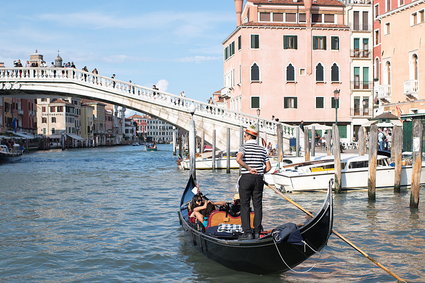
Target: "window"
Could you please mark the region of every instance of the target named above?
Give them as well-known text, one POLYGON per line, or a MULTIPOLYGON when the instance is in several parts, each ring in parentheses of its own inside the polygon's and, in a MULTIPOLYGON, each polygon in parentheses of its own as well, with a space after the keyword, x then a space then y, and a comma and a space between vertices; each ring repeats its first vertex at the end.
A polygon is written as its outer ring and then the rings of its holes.
POLYGON ((391 10, 391 0, 385 0, 386 6, 385 8, 387 9, 385 11, 387 12, 391 10))
POLYGON ((273 13, 273 21, 276 22, 283 22, 283 13, 273 13))
POLYGON ((285 35, 284 38, 284 49, 297 49, 297 36, 289 35, 285 35))
POLYGON ((375 38, 374 36, 375 40, 375 45, 378 45, 380 43, 379 36, 379 30, 375 30, 375 38))
POLYGON ((353 30, 360 30, 360 16, 359 11, 354 11, 353 14, 353 30))
POLYGON ((286 13, 285 16, 285 21, 288 22, 296 22, 296 13, 286 13))
POLYGON ((57 108, 57 112, 63 112, 63 106, 58 106, 57 108))
POLYGON ((424 10, 420 10, 422 11, 419 11, 419 21, 420 23, 424 23, 425 21, 425 12, 424 10))
POLYGON ((324 108, 324 97, 316 97, 316 108, 324 108))
POLYGON ((318 65, 317 63, 316 70, 316 82, 323 82, 324 80, 324 69, 321 63, 319 63, 318 65))
POLYGON ((299 22, 306 22, 306 14, 304 13, 299 13, 298 16, 299 22))
POLYGON ((355 96, 354 99, 353 115, 355 116, 359 116, 360 114, 360 98, 359 96, 355 96))
POLYGON ((379 15, 379 4, 376 4, 374 7, 374 16, 376 19, 379 15))
POLYGON ((251 81, 260 81, 259 70, 259 68, 257 64, 255 62, 251 67, 251 81))
POLYGON ((387 61, 385 65, 386 67, 386 84, 391 85, 391 64, 388 60, 388 63, 387 61))
POLYGON ((390 34, 390 23, 385 23, 384 35, 385 34, 386 35, 390 34))
POLYGON ((252 96, 254 97, 251 97, 251 108, 255 109, 256 107, 257 109, 260 108, 260 97, 256 96, 252 96))
POLYGON ((46 117, 42 117, 42 123, 47 123, 47 118, 46 117))
POLYGON ((412 59, 412 67, 413 71, 412 74, 413 80, 418 80, 418 56, 415 54, 413 54, 412 59))
POLYGON ((43 134, 46 135, 46 128, 43 128, 43 134))
POLYGON ((331 50, 339 50, 339 37, 337 36, 332 36, 331 39, 331 50))
POLYGON ((270 12, 260 12, 260 21, 270 21, 271 17, 270 16, 270 12))
POLYGON ((321 23, 322 21, 322 14, 312 14, 312 23, 321 23))
POLYGON ((52 123, 56 123, 56 117, 51 117, 51 121, 52 123))
POLYGON ((51 131, 52 134, 55 134, 56 130, 55 132, 55 128, 52 128, 51 131))
POLYGON ((339 100, 341 99, 336 99, 333 97, 331 97, 331 108, 340 108, 340 105, 339 100))
POLYGON ((335 18, 333 14, 324 14, 324 23, 335 23, 335 18))
POLYGON ((46 112, 46 107, 43 106, 42 108, 42 112, 46 112))
POLYGON ((295 70, 292 64, 289 64, 286 69, 286 80, 289 82, 291 82, 295 81, 295 70))
POLYGON ((41 98, 41 100, 42 102, 46 102, 47 100, 47 98, 41 98))
POLYGON ((241 35, 240 37, 239 35, 238 40, 238 49, 239 51, 242 47, 241 35))
POLYGON ((50 107, 50 112, 55 112, 55 107, 53 106, 50 107))
POLYGON ((326 37, 324 36, 313 36, 313 50, 326 50, 326 37))
POLYGON ((363 67, 363 89, 369 89, 369 67, 363 67))
POLYGON ((374 78, 375 80, 379 80, 379 58, 375 58, 374 67, 374 78))
POLYGON ((284 97, 284 106, 285 110, 287 108, 292 108, 296 109, 297 107, 297 97, 284 97))
POLYGON ((360 89, 360 67, 354 67, 354 89, 360 89))
POLYGON ((339 82, 339 68, 337 64, 335 63, 334 63, 331 68, 331 81, 334 82, 339 82))
POLYGON ((405 5, 404 4, 404 0, 399 0, 399 6, 405 5))
POLYGON ((368 21, 368 11, 363 11, 362 18, 363 22, 362 20, 362 27, 363 25, 362 29, 363 31, 367 31, 369 30, 368 21))
POLYGON ((260 48, 259 47, 259 35, 251 35, 251 48, 256 49, 260 48))

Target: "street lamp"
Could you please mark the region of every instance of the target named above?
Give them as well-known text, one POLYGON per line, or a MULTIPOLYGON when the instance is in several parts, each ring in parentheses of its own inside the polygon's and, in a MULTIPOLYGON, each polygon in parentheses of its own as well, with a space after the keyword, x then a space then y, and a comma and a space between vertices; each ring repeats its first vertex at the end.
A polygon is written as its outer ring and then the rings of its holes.
POLYGON ((340 89, 335 89, 333 93, 334 93, 335 109, 335 114, 336 112, 335 119, 335 123, 337 126, 338 120, 338 116, 337 116, 339 105, 339 101, 340 89))

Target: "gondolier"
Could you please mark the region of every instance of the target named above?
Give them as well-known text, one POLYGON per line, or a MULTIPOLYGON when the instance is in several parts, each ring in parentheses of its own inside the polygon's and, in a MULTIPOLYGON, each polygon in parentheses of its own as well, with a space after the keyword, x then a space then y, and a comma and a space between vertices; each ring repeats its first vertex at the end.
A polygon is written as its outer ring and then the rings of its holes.
POLYGON ((258 145, 256 140, 258 136, 258 130, 256 125, 250 125, 245 131, 244 136, 245 144, 240 149, 237 155, 237 161, 241 168, 241 176, 239 180, 239 190, 241 205, 241 217, 243 233, 240 237, 240 239, 247 239, 258 238, 262 228, 262 196, 264 185, 264 173, 266 173, 272 168, 266 150, 262 145, 258 145), (252 199, 254 210, 254 230, 253 232, 250 223, 250 210, 249 212, 251 198, 252 199))

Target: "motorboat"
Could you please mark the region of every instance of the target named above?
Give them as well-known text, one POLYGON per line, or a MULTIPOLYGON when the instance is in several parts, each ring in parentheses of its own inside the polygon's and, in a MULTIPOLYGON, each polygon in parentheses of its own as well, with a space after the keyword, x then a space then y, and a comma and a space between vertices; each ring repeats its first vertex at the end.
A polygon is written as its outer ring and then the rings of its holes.
POLYGON ((12 149, 9 149, 9 147, 5 145, 0 145, 0 162, 5 162, 18 161, 20 160, 22 155, 23 155, 23 151, 18 144, 15 144, 12 149))
MULTIPOLYGON (((272 174, 275 186, 287 192, 300 191, 306 191, 323 190, 327 189, 329 180, 335 176, 335 164, 334 159, 319 160, 291 164, 284 166, 279 170, 277 170, 272 174)), ((341 189, 349 190, 354 189, 363 189, 368 188, 368 174, 369 155, 351 156, 341 159, 341 189)), ((395 168, 389 157, 381 155, 377 155, 376 182, 376 188, 390 188, 394 187, 394 180, 395 168)), ((401 178, 401 187, 407 187, 411 186, 412 178, 412 165, 405 161, 402 167, 401 178)), ((421 184, 425 184, 425 163, 422 161, 421 184)))

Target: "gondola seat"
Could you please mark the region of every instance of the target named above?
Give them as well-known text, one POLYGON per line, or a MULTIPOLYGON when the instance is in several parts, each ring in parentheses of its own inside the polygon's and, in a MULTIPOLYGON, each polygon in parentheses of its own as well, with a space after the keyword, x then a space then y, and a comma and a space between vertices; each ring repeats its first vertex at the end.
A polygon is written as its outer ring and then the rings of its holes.
MULTIPOLYGON (((211 213, 208 219, 208 224, 206 228, 220 225, 221 224, 236 224, 241 225, 241 220, 240 216, 236 217, 234 217, 230 215, 225 211, 220 211, 216 210, 211 213)), ((254 221, 254 212, 250 212, 250 224, 253 229, 254 227, 253 223, 254 221)))

